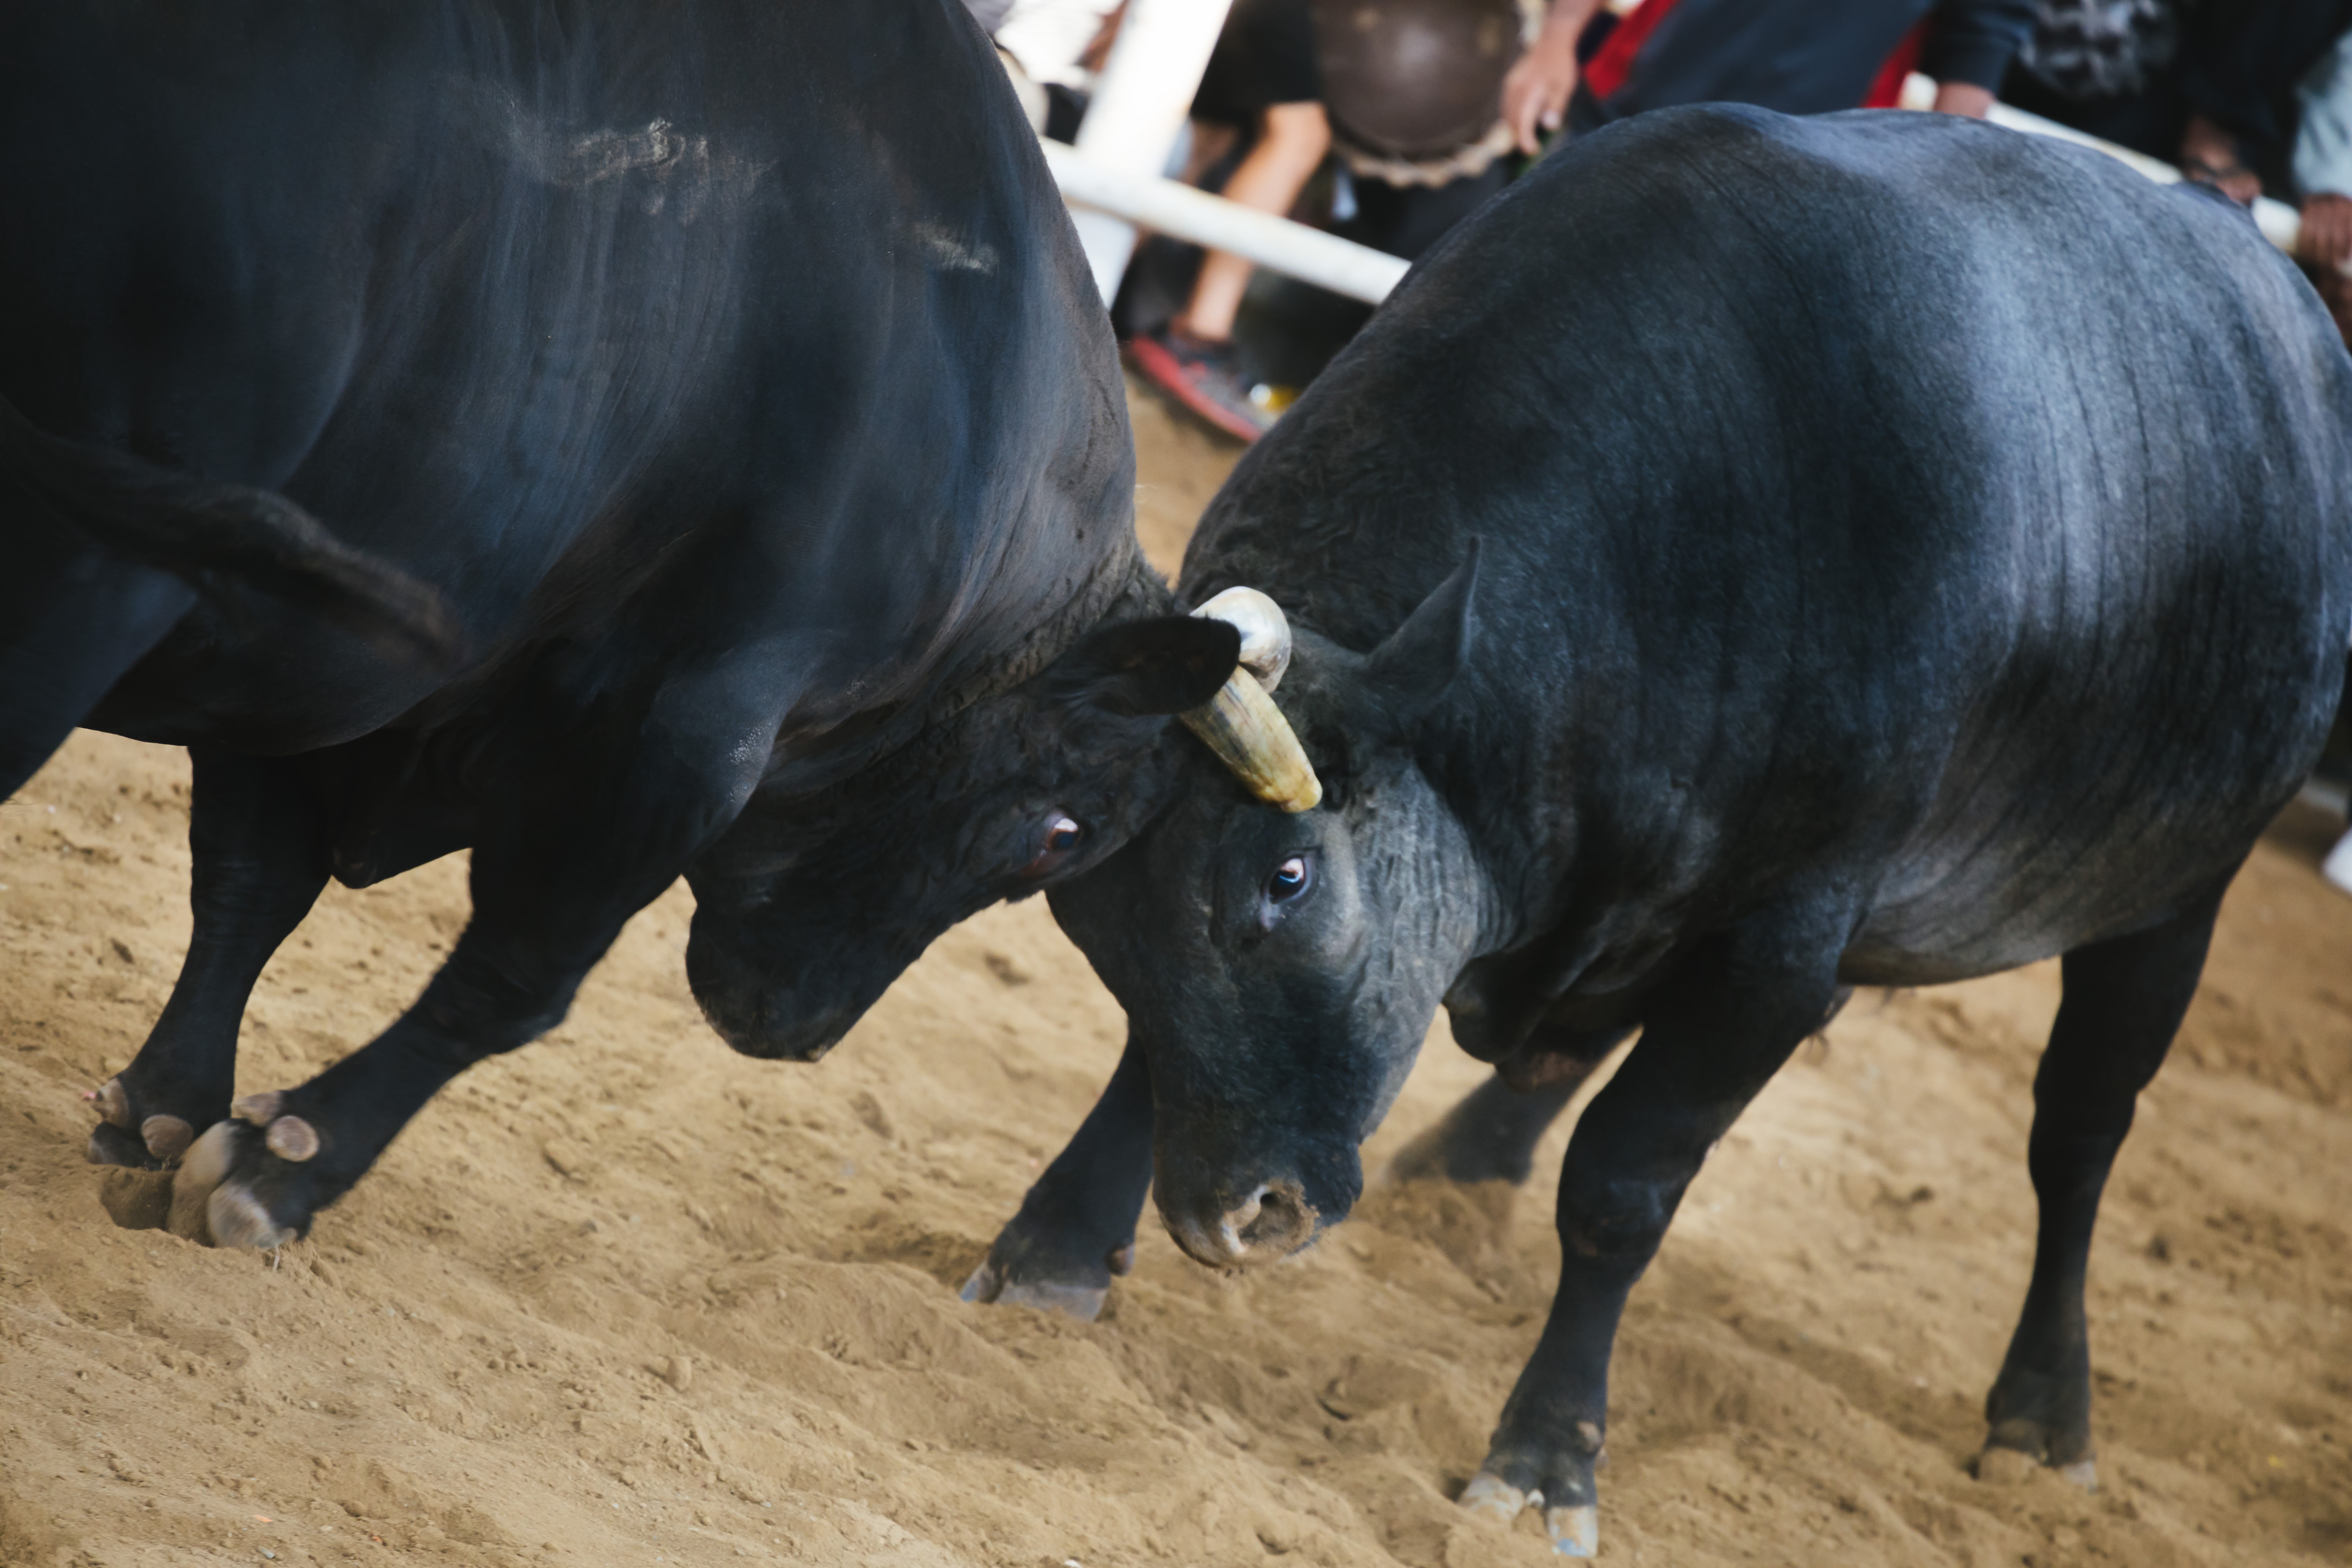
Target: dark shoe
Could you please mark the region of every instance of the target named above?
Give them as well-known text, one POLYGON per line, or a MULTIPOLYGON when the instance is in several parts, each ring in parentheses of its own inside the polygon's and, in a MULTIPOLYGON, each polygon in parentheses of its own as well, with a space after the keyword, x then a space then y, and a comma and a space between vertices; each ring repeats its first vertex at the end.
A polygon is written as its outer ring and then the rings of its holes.
POLYGON ((1253 388, 1239 375, 1231 346, 1201 341, 1171 326, 1130 341, 1128 350, 1137 368, 1155 384, 1207 422, 1245 442, 1253 441, 1272 426, 1276 415, 1270 405, 1253 397, 1253 388))

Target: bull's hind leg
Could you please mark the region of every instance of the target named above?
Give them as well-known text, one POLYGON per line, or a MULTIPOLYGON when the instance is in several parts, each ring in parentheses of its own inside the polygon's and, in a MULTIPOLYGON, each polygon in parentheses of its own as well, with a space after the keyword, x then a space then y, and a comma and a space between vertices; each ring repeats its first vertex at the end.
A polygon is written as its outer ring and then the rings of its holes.
POLYGON ((92 1133, 88 1152, 92 1163, 152 1168, 178 1159, 197 1133, 228 1115, 241 1019, 254 984, 273 953, 311 908, 329 876, 329 838, 321 810, 299 763, 194 747, 191 826, 193 932, 173 993, 141 1051, 129 1067, 90 1096, 103 1118, 92 1133))
POLYGON ((1523 1185, 1532 1173, 1535 1149, 1587 1080, 1631 1030, 1571 1032, 1543 1026, 1526 1056, 1546 1064, 1538 1083, 1516 1089, 1501 1071, 1485 1080, 1435 1123, 1398 1152, 1389 1166, 1391 1177, 1402 1181, 1441 1179, 1465 1184, 1496 1181, 1523 1185))
POLYGON ((377 1038, 298 1088, 240 1099, 233 1119, 216 1123, 194 1143, 174 1180, 171 1225, 175 1232, 226 1246, 272 1247, 307 1234, 316 1214, 347 1191, 439 1089, 473 1063, 521 1046, 560 1022, 582 982, 633 915, 660 894, 731 820, 756 782, 767 748, 743 745, 746 730, 715 688, 698 689, 680 678, 664 691, 677 696, 677 722, 656 722, 625 711, 565 732, 517 730, 507 762, 488 769, 499 788, 481 806, 470 876, 474 917, 417 1002, 377 1038))
POLYGON ((2136 1097, 2160 1067, 2198 984, 2221 895, 2218 890, 2158 927, 2071 952, 2063 958, 2063 998, 2033 1086, 2036 1110, 2029 1144, 2029 1167, 2040 1210, 2034 1268, 2018 1327, 1987 1404, 1988 1450, 2011 1450, 2053 1467, 2086 1487, 2096 1484, 2090 1421, 2091 1370, 2084 1297, 2088 1255, 2104 1184, 2134 1116, 2136 1097))
POLYGON ((1008 1223, 961 1291, 964 1300, 1035 1306, 1089 1321, 1099 1315, 1113 1278, 1132 1267, 1137 1224, 1148 1194, 1152 1172, 1152 1101, 1148 1060, 1131 1036, 1114 1076, 1069 1144, 1030 1188, 1016 1216, 1008 1223))

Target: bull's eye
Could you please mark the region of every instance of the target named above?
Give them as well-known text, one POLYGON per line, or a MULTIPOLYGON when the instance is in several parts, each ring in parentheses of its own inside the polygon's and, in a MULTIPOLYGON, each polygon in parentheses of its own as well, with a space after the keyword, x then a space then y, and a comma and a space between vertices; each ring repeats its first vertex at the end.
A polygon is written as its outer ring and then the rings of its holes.
POLYGON ((1305 892, 1311 884, 1312 877, 1309 864, 1305 857, 1294 856, 1282 862, 1268 879, 1265 889, 1266 899, 1271 903, 1278 905, 1294 900, 1305 892))
POLYGON ((1032 877, 1043 876, 1055 869, 1074 853, 1084 841, 1085 831, 1081 825, 1065 815, 1055 815, 1048 822, 1037 854, 1024 869, 1024 874, 1032 877))

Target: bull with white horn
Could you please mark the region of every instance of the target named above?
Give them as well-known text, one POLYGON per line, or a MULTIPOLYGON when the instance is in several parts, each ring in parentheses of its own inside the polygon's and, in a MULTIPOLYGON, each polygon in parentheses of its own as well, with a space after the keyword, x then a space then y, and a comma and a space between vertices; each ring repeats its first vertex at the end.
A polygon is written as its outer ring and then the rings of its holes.
MULTIPOLYGON (((2041 1207, 2032 1284, 1985 1403, 1987 1460, 2096 1482, 2086 1289, 2101 1186, 2194 994, 2226 885, 2318 757, 2342 694, 2352 602, 2352 359, 2310 285, 2226 202, 2153 184, 2096 153, 1938 114, 1780 115, 1724 105, 1649 111, 1573 139, 1452 233, 1232 473, 1186 553, 1190 597, 1247 582, 1280 584, 1298 645, 1281 712, 1313 748, 1323 798, 1301 812, 1236 712, 1265 690, 1238 676, 1191 722, 1255 794, 1232 788, 1187 747, 1171 802, 1133 839, 1051 893, 1055 917, 1128 1012, 1129 1047, 1108 1089, 990 1255, 1001 1298, 1098 1309, 1148 1192, 1183 1252, 1220 1270, 1278 1259, 1347 1215, 1364 1184, 1360 1152, 1444 1008, 1454 1042, 1497 1071, 1399 1163, 1458 1181, 1525 1178, 1546 1125, 1616 1049, 1624 1055, 1577 1119, 1558 1182, 1559 1285, 1548 1320, 1461 1505, 1502 1527, 1531 1510, 1561 1556, 1594 1555, 1618 1318, 1689 1187, 1743 1109, 1853 988, 1937 984, 2062 956, 2063 997, 2034 1084, 2030 1172, 2041 1207)), ((1618 1463, 1666 1462, 1636 1431, 1618 1463)))

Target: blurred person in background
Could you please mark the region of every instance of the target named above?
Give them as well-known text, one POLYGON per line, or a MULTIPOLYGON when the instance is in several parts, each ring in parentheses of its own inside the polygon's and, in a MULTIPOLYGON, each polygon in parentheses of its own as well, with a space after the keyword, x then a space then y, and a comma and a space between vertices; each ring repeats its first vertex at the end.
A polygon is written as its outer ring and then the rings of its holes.
POLYGON ((2322 295, 2352 345, 2352 285, 2347 285, 2346 268, 2352 266, 2352 35, 2339 36, 2297 85, 2298 119, 2290 170, 2303 220, 2301 257, 2312 266, 2322 295))
POLYGON ((2182 46, 2183 14, 2179 0, 2038 0, 2034 25, 2005 78, 1999 97, 2011 105, 2149 156, 2177 162, 2189 110, 2174 68, 2182 46))
POLYGON ((2342 329, 2352 329, 2352 294, 2342 269, 2352 258, 2352 57, 2345 41, 2352 22, 2352 0, 2209 0, 2196 6, 2172 0, 2038 0, 2036 24, 2002 84, 2003 100, 2092 135, 2180 165, 2186 174, 2246 204, 2265 193, 2299 207, 2305 226, 2298 254, 2342 329))
POLYGON ((2347 110, 2336 105, 2347 86, 2336 51, 2352 22, 2352 0, 2037 0, 2035 24, 2001 88, 2004 101, 2090 134, 2179 164, 2184 173, 2245 204, 2265 192, 2305 206, 2329 259, 2340 259, 2342 169, 2347 110))
POLYGON ((1897 103, 1903 79, 1915 68, 1937 81, 1938 110, 1979 117, 1989 110, 2006 68, 2033 26, 2033 0, 1646 0, 1619 22, 1586 64, 1579 64, 1579 44, 1601 10, 1601 0, 1552 0, 1538 36, 1506 80, 1503 112, 1522 153, 1536 154, 1546 132, 1580 133, 1644 110, 1705 101, 1737 101, 1799 115, 1897 103))
POLYGON ((2189 16, 2178 68, 2179 89, 2189 111, 2178 156, 2186 172, 2246 204, 2268 187, 2284 192, 2294 183, 2290 168, 2301 106, 2301 85, 2326 67, 2333 47, 2352 26, 2352 0, 2209 0, 2189 16))
MULTIPOLYGON (((1502 80, 1529 30, 1518 0, 1236 0, 1192 107, 1192 140, 1185 176, 1255 210, 1289 216, 1334 153, 1339 163, 1326 209, 1311 215, 1349 237, 1411 260, 1504 184, 1511 139, 1499 123, 1502 80)), ((1248 441, 1272 424, 1279 401, 1234 345, 1236 321, 1255 269, 1246 259, 1213 250, 1202 255, 1180 305, 1163 321, 1145 308, 1127 310, 1131 360, 1146 377, 1216 427, 1248 441)))

